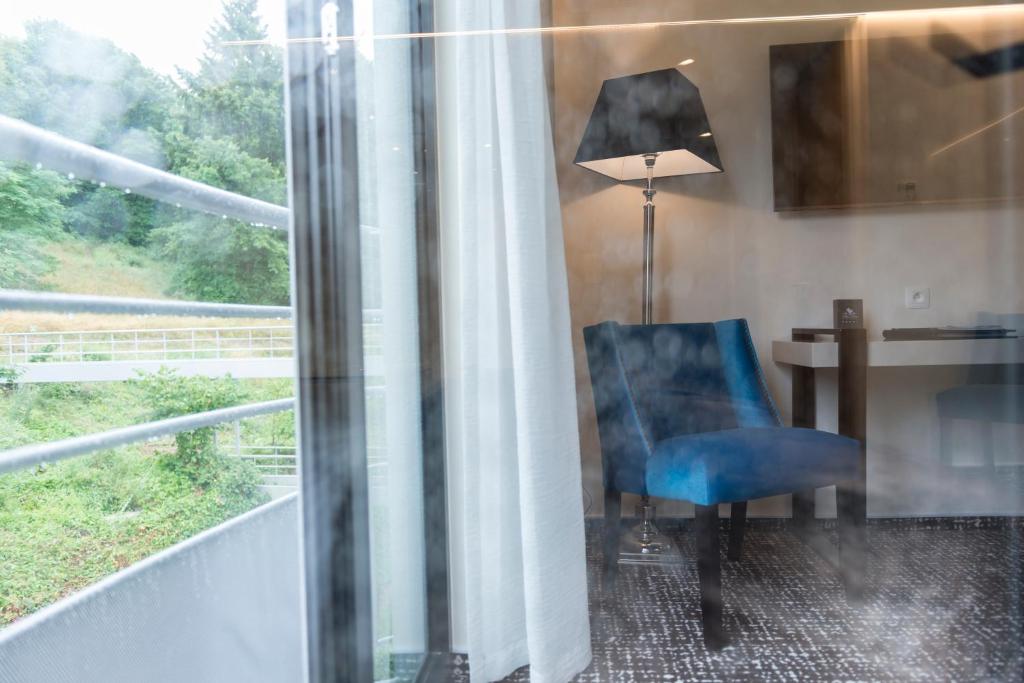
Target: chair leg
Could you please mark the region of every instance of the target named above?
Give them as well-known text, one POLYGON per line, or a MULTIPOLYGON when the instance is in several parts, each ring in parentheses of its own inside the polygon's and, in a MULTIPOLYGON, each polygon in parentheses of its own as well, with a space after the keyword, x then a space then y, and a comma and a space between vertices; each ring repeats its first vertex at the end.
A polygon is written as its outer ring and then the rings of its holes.
POLYGON ((606 488, 604 495, 604 532, 603 555, 604 559, 603 570, 603 586, 606 591, 614 591, 618 569, 619 542, 621 531, 621 492, 606 488))
POLYGON ((721 649, 726 643, 722 623, 721 571, 718 514, 718 505, 703 506, 696 505, 695 510, 698 569, 701 593, 701 612, 704 642, 707 648, 713 650, 721 649))
POLYGON ((848 603, 859 604, 863 600, 865 581, 867 544, 866 539, 866 500, 861 485, 837 485, 837 516, 839 539, 839 564, 848 603))
POLYGON ((741 558, 743 542, 746 524, 747 502, 744 501, 740 502, 733 502, 731 505, 731 516, 727 554, 728 561, 739 561, 741 558))

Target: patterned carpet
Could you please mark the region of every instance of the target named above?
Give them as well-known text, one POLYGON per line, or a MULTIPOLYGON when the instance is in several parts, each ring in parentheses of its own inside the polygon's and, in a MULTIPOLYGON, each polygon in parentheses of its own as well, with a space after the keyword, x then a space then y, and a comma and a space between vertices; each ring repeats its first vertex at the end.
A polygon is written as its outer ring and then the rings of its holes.
MULTIPOLYGON (((848 608, 835 572, 828 563, 794 537, 781 521, 753 520, 748 527, 742 562, 723 562, 724 622, 732 644, 715 654, 704 649, 700 633, 698 586, 694 563, 668 567, 622 567, 615 595, 603 595, 598 581, 600 561, 600 521, 588 525, 588 559, 593 650, 593 664, 576 680, 606 682, 778 680, 811 681, 1024 681, 1024 547, 1024 526, 1018 521, 980 519, 962 521, 885 521, 869 524, 869 593, 863 607, 848 608)), ((688 558, 695 555, 693 532, 684 524, 667 530, 688 558)), ((514 682, 530 681, 527 668, 506 679, 514 682)))

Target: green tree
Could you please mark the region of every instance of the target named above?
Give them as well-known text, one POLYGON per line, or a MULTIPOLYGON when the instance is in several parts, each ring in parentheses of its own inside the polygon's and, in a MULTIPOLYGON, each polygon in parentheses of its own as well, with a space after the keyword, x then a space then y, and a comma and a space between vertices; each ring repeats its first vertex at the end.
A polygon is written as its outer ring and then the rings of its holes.
POLYGON ((55 20, 26 22, 24 39, 0 41, 0 112, 85 143, 126 155, 152 165, 160 165, 161 137, 175 111, 173 105, 178 90, 173 81, 148 69, 133 55, 122 50, 108 40, 80 34, 55 20))
MULTIPOLYGON (((287 240, 284 233, 216 216, 184 214, 179 222, 157 230, 153 234, 168 262, 173 264, 174 274, 172 292, 199 300, 284 305, 289 301, 289 269, 287 240)), ((281 171, 266 160, 254 158, 241 150, 233 141, 203 138, 193 141, 181 141, 178 147, 182 155, 176 159, 178 171, 185 176, 204 183, 275 203, 284 203, 284 181, 281 171)))
MULTIPOLYGON (((24 40, 0 39, 0 112, 44 128, 197 181, 278 204, 285 202, 282 59, 276 47, 227 45, 236 40, 266 38, 266 28, 258 16, 256 0, 225 0, 221 16, 208 32, 205 51, 195 73, 181 72, 181 85, 146 68, 137 59, 106 40, 81 35, 54 21, 29 22, 24 40)), ((123 241, 136 246, 155 245, 174 266, 172 293, 205 300, 277 304, 288 303, 288 246, 284 234, 163 205, 120 188, 104 188, 92 183, 69 182, 60 200, 65 210, 60 222, 69 232, 103 241, 123 241)), ((30 283, 48 268, 44 253, 21 236, 16 240, 0 235, 0 283, 30 283)), ((58 232, 45 239, 59 239, 58 232)))
POLYGON ((243 152, 259 159, 264 159, 279 167, 284 165, 283 66, 279 49, 268 45, 231 45, 232 41, 265 40, 268 36, 266 27, 258 16, 256 0, 224 0, 221 16, 209 30, 198 70, 194 73, 181 71, 180 75, 187 85, 187 108, 189 115, 183 131, 190 137, 210 137, 233 140, 243 152))
MULTIPOLYGON (((55 21, 35 21, 27 23, 25 40, 0 39, 0 112, 46 129, 156 167, 166 167, 166 137, 180 113, 176 105, 179 88, 171 80, 144 67, 135 56, 125 52, 108 40, 82 35, 55 21)), ((63 200, 69 211, 66 224, 72 232, 105 240, 120 240, 136 245, 146 244, 149 232, 162 218, 152 200, 87 183, 75 183, 63 200)))
POLYGON ((55 239, 62 235, 67 212, 62 202, 71 192, 71 185, 55 173, 31 169, 23 165, 6 166, 0 163, 0 288, 35 288, 39 286, 39 279, 53 268, 53 261, 44 251, 46 241, 55 239))
MULTIPOLYGON (((197 72, 180 72, 185 85, 179 100, 179 125, 165 137, 170 164, 175 173, 223 189, 277 204, 285 203, 283 100, 283 65, 278 49, 266 45, 242 46, 227 44, 233 41, 267 38, 266 27, 258 16, 256 0, 225 0, 220 19, 210 28, 197 72)), ((174 271, 172 293, 202 300, 267 304, 287 304, 289 296, 288 248, 285 234, 220 217, 179 212, 178 220, 153 234, 174 271)))
MULTIPOLYGON (((161 419, 208 411, 236 405, 244 399, 245 395, 238 382, 229 376, 218 378, 196 377, 182 377, 163 367, 158 373, 143 376, 138 380, 153 410, 152 419, 161 419)), ((191 482, 204 488, 216 484, 228 466, 225 459, 216 451, 213 426, 175 434, 176 452, 162 456, 162 464, 170 470, 183 475, 191 482)))

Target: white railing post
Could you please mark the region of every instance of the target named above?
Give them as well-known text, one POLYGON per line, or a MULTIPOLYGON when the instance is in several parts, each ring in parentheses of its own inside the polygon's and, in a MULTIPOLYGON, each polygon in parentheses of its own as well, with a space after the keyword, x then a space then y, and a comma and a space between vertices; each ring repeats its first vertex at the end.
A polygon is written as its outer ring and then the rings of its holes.
POLYGON ((220 332, 218 328, 215 332, 215 358, 220 360, 221 354, 220 332))
POLYGON ((236 456, 239 457, 241 456, 241 436, 240 421, 236 421, 234 424, 235 436, 235 440, 236 456))
POLYGON ((196 345, 195 330, 194 327, 191 331, 191 355, 193 360, 197 359, 196 358, 196 345))
POLYGON ((134 346, 134 352, 135 360, 138 360, 139 352, 139 345, 138 332, 137 330, 133 332, 134 346))
POLYGON ((79 356, 79 362, 84 361, 84 335, 80 332, 78 336, 79 356))
POLYGON ((162 332, 163 350, 163 360, 168 360, 168 345, 167 332, 166 330, 162 332))
POLYGON ((116 352, 115 337, 112 331, 109 336, 110 340, 110 356, 111 360, 116 360, 116 352))
POLYGON ((23 338, 24 355, 25 355, 23 362, 28 363, 29 361, 29 348, 28 335, 24 333, 23 338))

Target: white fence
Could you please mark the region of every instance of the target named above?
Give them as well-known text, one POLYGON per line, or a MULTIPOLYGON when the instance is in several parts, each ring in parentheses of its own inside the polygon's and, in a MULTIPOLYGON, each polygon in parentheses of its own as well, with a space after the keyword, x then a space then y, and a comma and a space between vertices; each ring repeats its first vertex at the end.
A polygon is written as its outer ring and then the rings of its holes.
MULTIPOLYGON (((224 455, 251 462, 260 473, 266 477, 297 476, 297 467, 296 448, 292 446, 270 445, 256 446, 236 444, 233 448, 228 449, 224 455)), ((368 447, 368 468, 371 479, 375 480, 386 477, 387 465, 384 449, 379 447, 368 447)))
POLYGON ((254 327, 215 327, 139 330, 24 333, 9 333, 0 335, 0 364, 15 365, 39 362, 190 360, 242 358, 291 358, 294 351, 291 325, 254 327))
MULTIPOLYGON (((123 361, 172 361, 277 358, 291 358, 294 354, 292 325, 247 326, 55 332, 21 332, 0 334, 0 365, 12 366, 48 362, 69 363, 123 361)), ((369 356, 381 354, 381 314, 379 310, 367 310, 364 314, 364 352, 369 356)))

